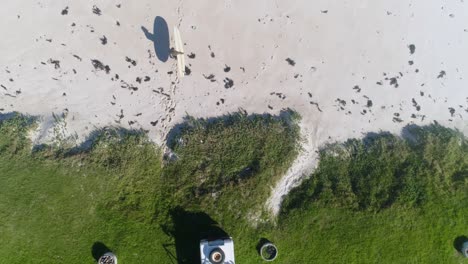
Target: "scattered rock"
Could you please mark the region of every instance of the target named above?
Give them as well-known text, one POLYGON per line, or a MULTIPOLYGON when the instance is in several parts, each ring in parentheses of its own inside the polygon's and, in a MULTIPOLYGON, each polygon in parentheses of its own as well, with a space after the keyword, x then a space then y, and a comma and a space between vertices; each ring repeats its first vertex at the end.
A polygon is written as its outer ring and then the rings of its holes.
POLYGON ((227 65, 225 65, 224 72, 226 72, 226 73, 230 71, 231 69, 232 68, 227 65))
POLYGON ((287 61, 289 65, 294 66, 295 66, 296 62, 295 64, 295 61, 290 58, 288 58, 284 61, 287 61))
POLYGON ((398 113, 394 113, 394 116, 392 120, 394 122, 400 123, 404 121, 400 118, 400 114, 398 113))
POLYGON ((346 106, 347 102, 346 101, 339 98, 338 98, 334 101, 338 102, 341 106, 346 106))
POLYGON ((109 66, 107 65, 105 65, 100 61, 96 59, 92 59, 91 61, 93 66, 96 70, 103 70, 107 73, 105 74, 109 74, 110 70, 111 70, 109 66))
POLYGON ((191 59, 195 59, 196 55, 197 54, 191 53, 187 55, 189 59, 190 58, 191 59))
POLYGON ((418 104, 414 98, 412 98, 412 103, 414 108, 415 107, 417 111, 420 111, 421 110, 421 106, 418 104))
POLYGON ((277 92, 273 92, 271 93, 270 94, 270 95, 274 95, 278 96, 278 98, 282 100, 286 99, 286 96, 282 93, 277 92))
POLYGON ((61 68, 60 67, 60 62, 59 60, 55 60, 50 58, 48 61, 48 63, 53 64, 54 64, 54 68, 57 69, 61 68))
POLYGON ((234 85, 234 81, 231 79, 226 77, 223 81, 224 81, 224 87, 227 89, 232 88, 234 85))
POLYGON ((121 113, 116 116, 119 118, 119 121, 124 118, 123 109, 121 109, 120 112, 121 113))
POLYGON ((133 91, 137 91, 138 89, 139 88, 135 86, 126 82, 123 80, 121 80, 121 88, 125 88, 130 90, 133 91))
POLYGON ((203 74, 204 78, 210 80, 211 82, 215 82, 217 80, 213 79, 215 78, 215 75, 211 74, 210 74, 207 76, 203 74))
POLYGON ((100 9, 95 5, 94 5, 92 9, 93 13, 99 16, 102 14, 100 9))
POLYGON ((444 78, 446 74, 446 72, 442 70, 441 72, 440 70, 439 76, 438 74, 437 78, 444 78))
POLYGON ((215 54, 214 53, 211 49, 211 47, 212 46, 208 45, 209 50, 211 51, 210 56, 213 58, 215 58, 215 54))
POLYGON ((456 112, 454 108, 450 107, 448 108, 452 118, 453 117, 454 117, 455 112, 456 112))
POLYGON ((79 56, 74 54, 73 57, 74 57, 80 61, 82 61, 82 58, 79 56))
POLYGON ((100 37, 101 43, 102 45, 106 45, 107 44, 107 40, 106 36, 102 35, 104 36, 101 38, 100 37))
MULTIPOLYGON (((128 61, 131 65, 136 66, 137 64, 136 60, 134 60, 126 56, 125 60, 126 60, 127 63, 128 61)), ((129 67, 130 69, 130 66, 129 67)))
POLYGON ((353 88, 354 91, 355 89, 357 93, 360 93, 361 89, 358 85, 355 85, 353 88))
POLYGON ((191 69, 187 66, 185 66, 185 75, 190 75, 191 73, 191 69))
POLYGON ((396 88, 400 87, 399 86, 398 82, 396 77, 393 77, 389 79, 390 81, 390 85, 392 85, 396 88))
POLYGON ((61 11, 61 15, 67 15, 68 13, 68 9, 69 7, 68 6, 66 7, 61 11))
POLYGON ((410 44, 408 47, 410 51, 410 53, 411 55, 415 53, 416 47, 414 44, 410 44))
POLYGON ((320 108, 318 103, 313 101, 308 102, 312 105, 315 105, 316 106, 318 111, 321 112, 322 112, 321 108, 320 108))

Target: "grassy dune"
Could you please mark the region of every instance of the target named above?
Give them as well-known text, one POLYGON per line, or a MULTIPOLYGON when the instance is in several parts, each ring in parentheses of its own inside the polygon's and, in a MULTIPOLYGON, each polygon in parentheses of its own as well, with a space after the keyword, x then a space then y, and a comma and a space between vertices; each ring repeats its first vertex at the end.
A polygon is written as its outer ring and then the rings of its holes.
POLYGON ((273 184, 289 167, 297 154, 299 133, 294 112, 288 111, 279 116, 236 114, 208 120, 188 119, 170 134, 170 152, 165 153, 149 141, 143 132, 112 129, 97 131, 90 147, 71 149, 57 145, 31 149, 26 133, 34 124, 29 118, 19 115, 0 123, 0 246, 0 263, 92 263, 99 252, 108 248, 117 254, 121 263, 196 263, 198 239, 201 233, 214 231, 229 234, 235 241, 237 263, 261 263, 255 247, 261 238, 266 238, 278 245, 279 253, 276 263, 465 263, 454 248, 456 238, 468 234, 468 147, 466 139, 455 131, 438 126, 410 128, 411 140, 405 140, 386 134, 326 146, 321 152, 321 163, 312 176, 292 192, 283 203, 281 215, 273 223, 263 206, 273 184))
POLYGON ((308 180, 292 191, 282 205, 281 226, 298 231, 286 236, 279 235, 278 240, 302 240, 308 242, 298 248, 285 246, 291 249, 294 261, 305 261, 305 256, 299 252, 309 251, 309 257, 320 263, 373 263, 377 261, 381 263, 465 263, 454 248, 454 240, 468 233, 468 146, 466 138, 458 132, 436 125, 424 127, 407 127, 405 131, 408 135, 406 140, 384 133, 370 136, 362 140, 350 140, 342 144, 329 145, 321 151, 319 167, 308 180))
POLYGON ((34 124, 29 118, 19 115, 0 124, 0 196, 0 263, 93 263, 93 248, 102 244, 117 253, 123 263, 175 263, 177 258, 185 263, 193 263, 193 256, 197 251, 198 236, 197 229, 218 223, 230 235, 236 238, 236 246, 239 262, 258 261, 255 250, 256 230, 251 227, 249 215, 259 212, 258 217, 267 219, 268 215, 262 211, 262 206, 272 185, 290 165, 297 152, 298 129, 290 112, 287 117, 262 116, 239 113, 211 120, 188 120, 173 134, 172 143, 173 151, 171 156, 163 157, 161 150, 150 142, 142 132, 117 129, 109 129, 96 132, 90 149, 69 149, 54 145, 32 149, 25 132, 34 124), (189 245, 183 241, 196 241, 189 245))

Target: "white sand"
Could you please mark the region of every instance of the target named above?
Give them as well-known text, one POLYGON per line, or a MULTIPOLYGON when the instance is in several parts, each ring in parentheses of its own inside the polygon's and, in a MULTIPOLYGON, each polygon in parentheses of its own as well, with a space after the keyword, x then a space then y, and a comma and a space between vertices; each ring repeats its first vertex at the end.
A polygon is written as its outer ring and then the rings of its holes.
POLYGON ((197 117, 211 117, 234 111, 241 107, 251 113, 276 113, 287 107, 297 110, 302 116, 304 151, 284 178, 276 186, 267 205, 276 214, 283 196, 315 167, 316 150, 326 142, 361 136, 366 132, 383 130, 398 133, 407 124, 427 124, 435 120, 444 125, 468 132, 468 74, 468 3, 461 1, 414 0, 410 1, 360 0, 352 1, 275 1, 271 0, 245 1, 167 1, 145 0, 120 2, 111 0, 97 1, 17 1, 3 2, 0 11, 0 82, 6 89, 0 88, 0 107, 3 113, 17 111, 43 116, 46 123, 36 135, 36 143, 47 141, 47 136, 53 129, 50 122, 52 113, 69 112, 61 126, 67 135, 76 135, 81 141, 95 128, 111 125, 149 129, 149 136, 159 144, 163 144, 167 132, 187 114, 197 117), (153 43, 146 38, 140 27, 145 26, 152 33, 155 16, 161 16, 167 21, 171 34, 173 25, 179 25, 187 54, 195 52, 196 58, 186 60, 192 72, 180 81, 167 71, 175 71, 175 59, 163 63, 156 58, 153 43), (110 67, 110 74, 94 70, 91 59, 97 59, 110 67), (121 88, 121 80, 138 87, 137 91, 121 88), (223 81, 226 77, 234 80, 234 86, 226 90, 223 81), (398 89, 384 78, 398 77, 398 89), (60 68, 55 69, 48 59, 60 60, 60 68), (151 77, 149 82, 136 83, 136 77, 151 77), (96 4, 103 13, 99 16, 91 11, 96 4), (125 61, 126 56, 137 61, 136 67, 125 61), (205 79, 203 75, 214 74, 215 83, 205 79), (167 96, 151 91, 163 87, 167 96), (408 47, 412 43, 417 48, 412 56, 408 47), (105 46, 99 40, 104 34, 108 40, 105 46), (231 67, 230 73, 222 71, 226 64, 231 67), (295 66, 288 65, 286 58, 294 60, 295 66), (67 5, 69 14, 60 15, 67 5), (122 110, 120 124, 115 123, 122 110), (450 106, 455 110, 453 117, 449 111, 450 106), (341 107, 338 99, 347 101, 341 107), (367 107, 368 100, 372 100, 372 106, 367 107), (436 78, 444 70, 445 76, 436 78), (413 97, 420 110, 413 105, 413 97), (361 90, 353 89, 357 84, 361 90))

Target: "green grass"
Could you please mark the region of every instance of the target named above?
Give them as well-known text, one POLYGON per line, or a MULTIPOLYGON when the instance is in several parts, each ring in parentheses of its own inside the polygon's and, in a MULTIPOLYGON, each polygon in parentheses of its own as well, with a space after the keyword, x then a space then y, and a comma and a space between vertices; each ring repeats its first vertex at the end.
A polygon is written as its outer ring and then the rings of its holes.
MULTIPOLYGON (((224 222, 230 221, 234 224, 246 219, 245 213, 261 212, 272 187, 279 177, 284 174, 297 154, 298 126, 289 123, 295 122, 289 118, 281 118, 270 116, 253 115, 249 116, 243 113, 238 113, 209 122, 205 120, 191 120, 181 129, 181 133, 173 139, 171 143, 176 161, 167 163, 163 171, 164 189, 169 191, 173 195, 165 195, 171 198, 170 203, 174 206, 180 206, 193 209, 201 209, 224 222)), ((267 219, 268 215, 262 214, 263 218, 267 219)))
MULTIPOLYGON (((25 135, 32 122, 29 118, 20 115, 1 123, 0 128, 0 221, 0 263, 93 263, 92 248, 94 243, 101 242, 114 251, 123 263, 162 263, 174 261, 173 255, 192 263, 191 255, 198 244, 183 245, 183 241, 191 237, 180 237, 180 230, 186 226, 200 227, 218 221, 229 234, 235 237, 239 261, 244 262, 256 258, 255 250, 256 236, 252 236, 252 232, 257 232, 251 226, 248 214, 260 211, 262 217, 268 218, 262 207, 272 185, 290 165, 297 152, 298 129, 294 122, 293 112, 289 112, 290 117, 281 117, 250 115, 239 113, 212 120, 191 120, 186 123, 180 133, 175 133, 173 150, 177 158, 170 161, 162 157, 161 150, 148 141, 147 137, 139 131, 127 131, 119 129, 109 129, 96 132, 97 136, 90 149, 83 151, 79 149, 63 149, 58 146, 43 146, 31 152, 31 146, 25 135), (205 184, 198 184, 194 177, 206 178, 205 184), (181 146, 179 138, 186 142, 181 146), (185 218, 192 220, 184 224, 185 218)), ((194 236, 198 235, 190 229, 186 229, 194 236)))
POLYGON ((260 238, 267 238, 277 245, 279 253, 276 263, 466 263, 456 251, 453 244, 456 238, 468 234, 468 150, 466 139, 455 131, 438 126, 411 129, 414 142, 383 134, 364 140, 351 140, 343 144, 333 144, 323 149, 318 169, 285 199, 279 218, 274 223, 263 207, 273 185, 288 169, 298 152, 299 131, 296 124, 297 114, 287 110, 280 116, 236 114, 208 120, 198 120, 191 118, 171 133, 171 152, 166 154, 148 140, 143 131, 128 131, 120 129, 107 129, 94 133, 98 135, 89 149, 68 149, 55 146, 32 149, 25 133, 33 124, 30 118, 19 115, 0 124, 0 246, 0 263, 93 263, 92 247, 97 241, 104 244, 118 255, 120 263, 178 263, 196 263, 198 238, 201 232, 227 233, 235 239, 236 263, 261 263, 256 247, 260 238))
POLYGON ((29 144, 23 134, 27 119, 21 116, 4 122, 1 126, 0 151, 0 244, 0 263, 94 263, 91 250, 94 243, 100 241, 117 252, 121 261, 125 263, 151 263, 156 258, 165 254, 161 244, 168 239, 158 226, 136 221, 145 217, 152 212, 154 206, 148 198, 154 196, 154 190, 158 185, 153 183, 158 182, 161 168, 159 160, 160 155, 153 145, 137 135, 124 135, 120 143, 112 144, 112 140, 98 140, 92 152, 65 158, 61 156, 50 157, 51 150, 46 149, 31 155, 29 144), (141 193, 125 192, 130 188, 140 188, 141 193))
POLYGON ((324 208, 311 206, 307 211, 293 211, 280 223, 281 229, 273 233, 271 237, 277 244, 280 252, 288 252, 282 263, 467 263, 454 248, 453 242, 457 237, 467 233, 466 226, 468 219, 466 208, 468 201, 466 196, 460 195, 445 199, 439 203, 427 204, 423 208, 416 209, 390 208, 378 213, 357 212, 341 208, 324 208))
POLYGON ((308 251, 310 257, 320 263, 373 263, 377 260, 381 263, 462 263, 462 259, 454 249, 454 241, 458 236, 467 235, 468 211, 468 146, 466 138, 458 132, 435 125, 422 128, 414 127, 408 128, 412 139, 406 140, 387 134, 375 135, 364 140, 350 140, 343 144, 331 144, 320 152, 320 165, 310 178, 294 189, 283 203, 280 225, 294 231, 285 236, 280 234, 276 240, 289 242, 284 243, 284 249, 292 250, 291 259, 298 262, 305 261, 306 255, 299 252, 308 251), (306 240, 308 245, 297 249, 290 246, 294 240, 306 240))

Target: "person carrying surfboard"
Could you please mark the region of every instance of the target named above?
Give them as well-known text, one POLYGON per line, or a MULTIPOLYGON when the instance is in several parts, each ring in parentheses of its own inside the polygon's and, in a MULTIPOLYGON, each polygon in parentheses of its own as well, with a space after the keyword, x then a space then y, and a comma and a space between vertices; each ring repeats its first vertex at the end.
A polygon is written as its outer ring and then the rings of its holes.
POLYGON ((171 56, 173 56, 177 58, 177 65, 179 76, 179 77, 183 77, 185 74, 185 65, 184 50, 183 43, 180 36, 180 33, 177 27, 174 27, 174 40, 175 48, 171 48, 170 52, 171 56))
POLYGON ((185 52, 177 51, 175 48, 171 47, 170 52, 171 59, 172 58, 176 58, 178 54, 179 55, 183 55, 184 53, 185 52))

